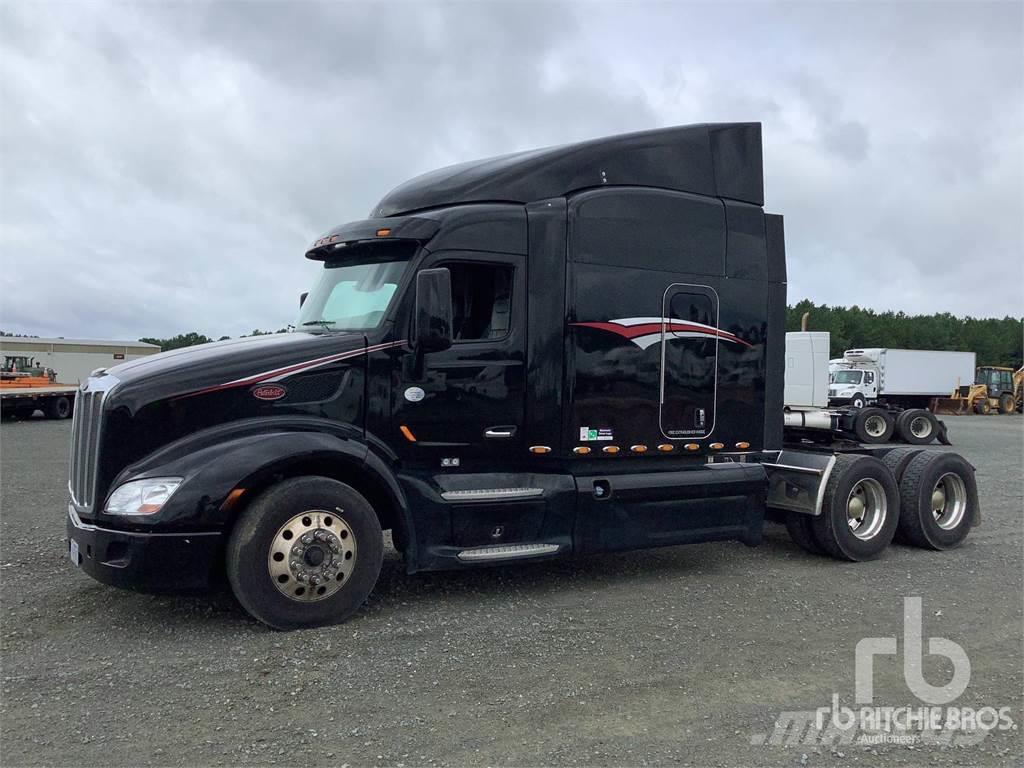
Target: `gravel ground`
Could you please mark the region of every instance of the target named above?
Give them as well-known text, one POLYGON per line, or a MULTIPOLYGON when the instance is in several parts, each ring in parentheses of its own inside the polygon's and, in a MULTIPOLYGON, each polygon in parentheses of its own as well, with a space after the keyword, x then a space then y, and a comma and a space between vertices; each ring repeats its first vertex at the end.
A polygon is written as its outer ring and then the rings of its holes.
MULTIPOLYGON (((0 427, 0 596, 2 600, 2 702, 0 706, 0 757, 4 765, 476 765, 1020 765, 1022 758, 1022 454, 1024 423, 1019 416, 947 418, 955 447, 977 466, 985 521, 959 550, 941 553, 896 546, 874 563, 846 564, 805 554, 773 525, 763 546, 712 544, 464 572, 406 576, 393 550, 366 609, 343 626, 284 634, 268 630, 249 619, 225 592, 202 597, 153 597, 105 587, 76 571, 64 554, 68 423, 37 420, 0 427), (854 647, 860 638, 901 634, 903 595, 923 597, 924 636, 944 636, 962 645, 972 661, 970 685, 955 705, 1010 707, 1017 727, 969 746, 757 745, 782 712, 828 706, 834 692, 845 705, 853 703, 854 647)), ((875 705, 921 706, 908 689, 898 659, 881 657, 875 664, 875 705)), ((923 668, 932 684, 943 684, 952 672, 930 655, 923 668)))

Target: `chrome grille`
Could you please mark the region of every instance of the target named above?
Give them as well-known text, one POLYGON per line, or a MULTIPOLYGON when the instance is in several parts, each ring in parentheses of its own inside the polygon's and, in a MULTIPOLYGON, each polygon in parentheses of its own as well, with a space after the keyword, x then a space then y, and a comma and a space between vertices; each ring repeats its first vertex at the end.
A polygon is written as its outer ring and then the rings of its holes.
POLYGON ((117 381, 113 376, 105 375, 88 379, 76 395, 72 427, 69 488, 73 502, 80 512, 90 513, 94 505, 97 479, 103 403, 106 396, 117 381))

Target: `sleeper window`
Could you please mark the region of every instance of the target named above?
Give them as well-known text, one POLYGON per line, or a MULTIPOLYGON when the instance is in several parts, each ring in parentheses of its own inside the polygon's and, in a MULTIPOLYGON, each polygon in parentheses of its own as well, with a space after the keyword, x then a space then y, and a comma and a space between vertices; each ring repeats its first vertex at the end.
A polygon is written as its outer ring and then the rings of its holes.
POLYGON ((456 263, 446 265, 450 271, 451 279, 453 310, 453 341, 477 341, 503 338, 509 333, 511 318, 512 267, 505 265, 477 263, 456 263))

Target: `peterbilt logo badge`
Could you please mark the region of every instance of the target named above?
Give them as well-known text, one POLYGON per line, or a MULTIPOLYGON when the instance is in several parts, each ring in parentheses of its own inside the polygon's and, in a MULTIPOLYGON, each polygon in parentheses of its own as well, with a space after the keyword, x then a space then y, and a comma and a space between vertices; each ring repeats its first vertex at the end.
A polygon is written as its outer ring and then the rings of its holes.
POLYGON ((250 392, 255 398, 266 401, 275 401, 281 399, 286 395, 287 391, 284 386, 276 384, 268 384, 255 387, 250 392))

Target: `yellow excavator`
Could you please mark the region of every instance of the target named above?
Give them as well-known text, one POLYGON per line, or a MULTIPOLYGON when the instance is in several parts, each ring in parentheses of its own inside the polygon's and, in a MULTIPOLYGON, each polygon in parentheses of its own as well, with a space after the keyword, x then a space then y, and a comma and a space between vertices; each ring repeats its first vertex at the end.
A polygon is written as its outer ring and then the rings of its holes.
POLYGON ((1024 365, 1016 371, 1009 367, 991 366, 981 366, 976 369, 975 384, 959 386, 948 398, 937 398, 933 405, 935 413, 952 414, 974 413, 986 415, 996 411, 1002 415, 1021 411, 1024 400, 1024 365))

